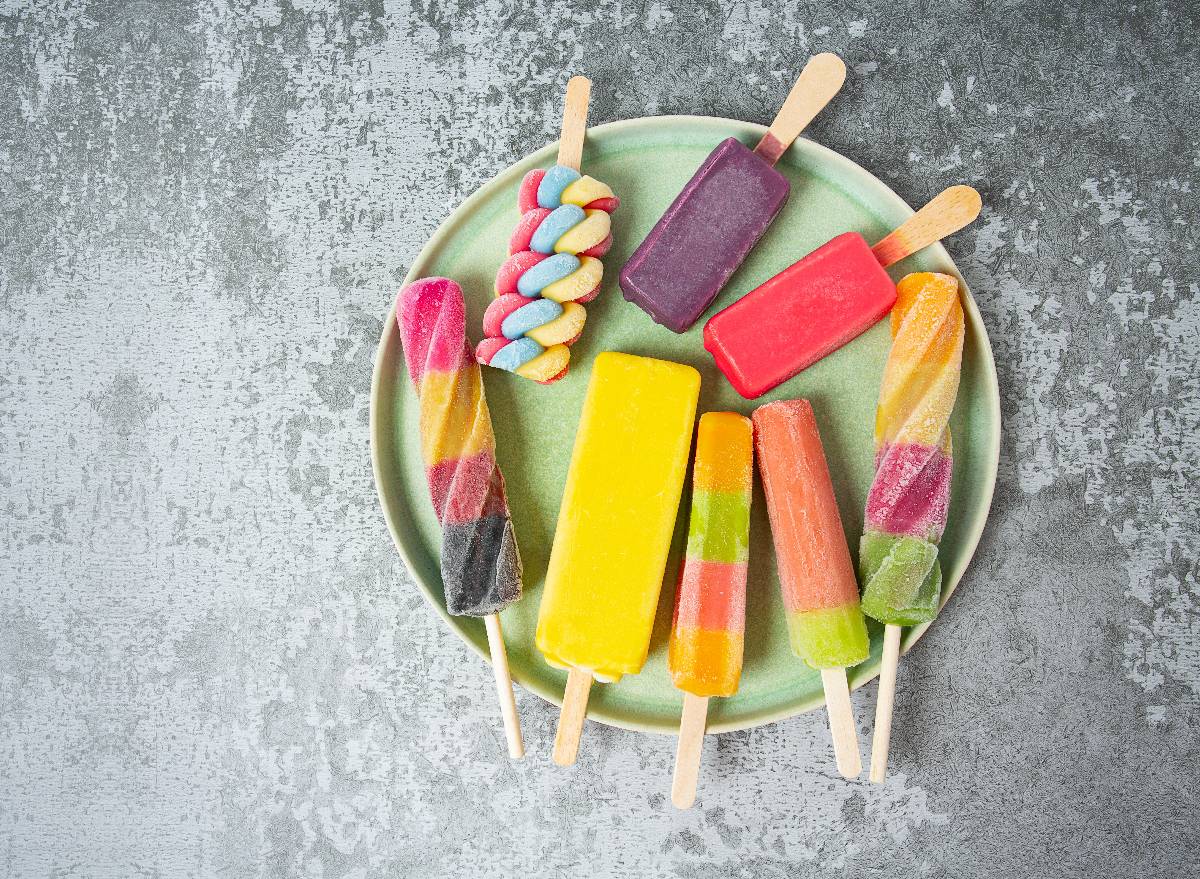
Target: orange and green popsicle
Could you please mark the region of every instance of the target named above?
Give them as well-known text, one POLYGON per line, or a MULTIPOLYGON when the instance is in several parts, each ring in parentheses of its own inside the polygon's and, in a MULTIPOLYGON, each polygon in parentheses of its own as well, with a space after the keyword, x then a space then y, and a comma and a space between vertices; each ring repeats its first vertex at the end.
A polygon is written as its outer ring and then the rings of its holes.
POLYGON ((807 400, 771 402, 753 412, 756 449, 768 507, 792 649, 809 667, 821 670, 839 770, 848 777, 857 777, 862 767, 850 704, 845 667, 859 664, 868 657, 869 644, 855 575, 812 407, 807 400))
POLYGON ((866 660, 869 647, 857 584, 813 410, 807 399, 771 403, 754 411, 755 440, 775 546, 792 650, 813 669, 845 668, 866 660))

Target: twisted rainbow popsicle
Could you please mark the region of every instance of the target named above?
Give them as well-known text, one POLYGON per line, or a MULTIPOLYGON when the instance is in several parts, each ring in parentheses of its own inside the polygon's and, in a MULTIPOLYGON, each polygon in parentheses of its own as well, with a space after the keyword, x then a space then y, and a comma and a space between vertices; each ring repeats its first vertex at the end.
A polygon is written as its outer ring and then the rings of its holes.
POLYGON ((612 245, 610 214, 620 203, 608 186, 562 164, 545 171, 538 169, 527 173, 520 187, 517 203, 522 215, 510 238, 510 255, 498 271, 495 288, 496 298, 488 307, 484 319, 485 338, 475 350, 478 361, 547 384, 562 378, 569 366, 569 346, 579 337, 587 316, 582 304, 597 296, 604 271, 600 259, 612 245))
POLYGON ((952 448, 948 423, 958 391, 965 332, 964 318, 956 279, 946 274, 920 273, 907 276, 897 284, 897 300, 890 319, 893 342, 883 377, 875 427, 876 473, 867 498, 865 532, 861 540, 859 572, 864 585, 863 611, 885 625, 870 774, 872 782, 885 782, 902 626, 932 621, 938 610, 942 578, 937 546, 947 522, 952 470, 952 448))
POLYGON ((397 316, 408 370, 420 401, 420 438, 427 479, 436 516, 442 527, 441 564, 447 611, 455 615, 484 616, 495 614, 521 597, 521 564, 504 490, 504 480, 495 460, 495 442, 479 370, 466 339, 463 292, 456 282, 443 278, 426 278, 402 287, 397 300, 397 316))
POLYGON ((958 390, 964 337, 964 320, 956 279, 946 274, 920 273, 907 276, 897 284, 897 301, 891 316, 893 343, 883 378, 875 428, 876 472, 866 500, 865 531, 860 544, 860 574, 864 585, 863 612, 890 625, 912 625, 934 619, 942 586, 937 544, 947 523, 952 467, 952 448, 948 423, 958 390))
POLYGON ((675 687, 698 696, 729 696, 737 691, 742 662, 753 458, 753 436, 751 420, 732 412, 713 412, 702 415, 698 427, 688 542, 678 588, 669 647, 669 667, 675 687))

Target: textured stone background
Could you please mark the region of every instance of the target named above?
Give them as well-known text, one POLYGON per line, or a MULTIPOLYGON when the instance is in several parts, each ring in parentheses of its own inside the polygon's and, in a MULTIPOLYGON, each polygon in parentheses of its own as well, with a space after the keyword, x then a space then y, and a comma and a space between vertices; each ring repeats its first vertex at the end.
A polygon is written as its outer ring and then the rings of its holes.
MULTIPOLYGON (((504 876, 1193 876, 1200 846, 1196 759, 1200 756, 1200 348, 1198 36, 1195 4, 960 2, 519 2, 268 0, 247 4, 0 0, 0 875, 17 877, 504 876), (380 516, 370 473, 367 426, 370 367, 388 302, 409 264, 441 219, 492 174, 557 136, 563 86, 573 72, 593 78, 592 122, 676 112, 769 121, 808 55, 828 49, 846 58, 851 74, 837 102, 807 133, 875 172, 915 206, 952 182, 970 182, 984 194, 984 216, 950 245, 983 310, 998 362, 1006 428, 990 525, 951 609, 902 664, 891 777, 885 787, 836 779, 820 712, 709 741, 697 808, 678 813, 667 800, 674 741, 593 726, 578 767, 560 772, 548 761, 556 709, 519 691, 529 759, 504 760, 488 670, 437 619, 408 581, 380 516)), ((854 695, 859 717, 870 718, 875 686, 854 695)))

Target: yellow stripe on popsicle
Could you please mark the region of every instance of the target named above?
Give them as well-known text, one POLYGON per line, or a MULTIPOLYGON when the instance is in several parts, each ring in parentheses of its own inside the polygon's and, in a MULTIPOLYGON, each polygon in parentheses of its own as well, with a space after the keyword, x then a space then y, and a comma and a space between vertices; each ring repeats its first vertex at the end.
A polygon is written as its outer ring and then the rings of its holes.
POLYGON ((599 198, 611 198, 615 195, 609 186, 588 176, 582 176, 571 183, 564 189, 560 197, 560 202, 564 204, 570 203, 583 207, 599 198))
POLYGON ((963 344, 964 318, 959 299, 957 280, 951 276, 931 273, 915 273, 901 280, 897 286, 897 302, 893 310, 891 324, 894 342, 885 368, 877 414, 875 435, 877 447, 898 442, 943 445, 949 441, 944 435, 944 419, 939 415, 952 408, 958 387, 958 364, 963 344))
POLYGON ((609 234, 611 226, 610 216, 606 211, 595 209, 585 209, 586 219, 576 225, 560 237, 553 248, 558 253, 568 252, 574 254, 587 250, 603 241, 609 234))
POLYGON ((428 468, 445 461, 476 455, 485 450, 494 452, 494 438, 487 409, 483 401, 481 377, 478 368, 451 372, 427 371, 422 380, 419 395, 421 402, 420 428, 423 461, 428 468))
POLYGON ((566 277, 547 286, 541 290, 540 296, 563 303, 575 300, 589 293, 599 285, 603 277, 603 263, 595 257, 583 256, 580 267, 566 277))

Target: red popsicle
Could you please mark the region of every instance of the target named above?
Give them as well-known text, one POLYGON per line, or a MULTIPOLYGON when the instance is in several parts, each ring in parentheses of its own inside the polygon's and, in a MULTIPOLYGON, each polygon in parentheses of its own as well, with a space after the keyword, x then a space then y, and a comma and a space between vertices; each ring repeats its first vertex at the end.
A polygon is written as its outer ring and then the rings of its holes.
POLYGON ((871 249, 858 233, 848 232, 828 242, 712 317, 703 330, 704 346, 737 391, 748 400, 761 396, 853 339, 884 317, 896 302, 896 287, 884 269, 973 221, 981 209, 980 195, 969 186, 953 186, 941 193, 905 223, 871 249))

